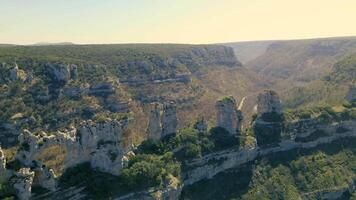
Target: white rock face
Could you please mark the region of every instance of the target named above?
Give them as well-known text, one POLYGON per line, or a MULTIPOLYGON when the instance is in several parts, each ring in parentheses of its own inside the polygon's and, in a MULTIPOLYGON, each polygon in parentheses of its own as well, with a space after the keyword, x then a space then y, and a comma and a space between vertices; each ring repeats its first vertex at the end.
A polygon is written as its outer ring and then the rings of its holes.
POLYGON ((13 177, 10 180, 10 184, 12 185, 16 192, 17 197, 21 200, 26 200, 30 199, 31 195, 31 189, 35 173, 30 170, 30 168, 22 168, 17 172, 15 172, 13 177))
POLYGON ((158 103, 152 103, 150 105, 149 122, 147 131, 148 135, 148 138, 156 141, 161 139, 162 134, 161 117, 161 108, 162 106, 158 103))
POLYGON ((78 130, 74 128, 72 130, 65 132, 58 132, 56 136, 48 136, 44 133, 38 135, 34 135, 28 131, 25 130, 19 137, 21 147, 17 155, 17 159, 22 162, 26 166, 33 167, 33 164, 39 154, 48 147, 55 145, 59 145, 67 152, 64 168, 68 168, 84 162, 90 162, 92 167, 104 172, 110 173, 114 175, 119 175, 123 165, 123 158, 131 149, 130 140, 125 141, 123 136, 128 126, 128 119, 124 119, 119 121, 114 120, 110 122, 96 124, 90 121, 84 122, 78 130))
POLYGON ((162 137, 164 137, 166 136, 177 132, 178 121, 176 111, 176 107, 174 103, 170 102, 169 103, 165 103, 163 108, 162 125, 162 137))
POLYGON ((221 127, 227 130, 229 133, 234 135, 238 133, 240 128, 240 124, 238 112, 236 104, 236 100, 231 96, 232 97, 227 97, 218 101, 217 102, 215 106, 216 108, 217 113, 216 124, 217 127, 221 127))
POLYGON ((265 113, 268 113, 275 112, 279 114, 283 113, 282 112, 282 109, 281 102, 278 95, 275 91, 269 90, 267 90, 262 93, 258 95, 257 100, 257 111, 259 116, 261 116, 265 113))

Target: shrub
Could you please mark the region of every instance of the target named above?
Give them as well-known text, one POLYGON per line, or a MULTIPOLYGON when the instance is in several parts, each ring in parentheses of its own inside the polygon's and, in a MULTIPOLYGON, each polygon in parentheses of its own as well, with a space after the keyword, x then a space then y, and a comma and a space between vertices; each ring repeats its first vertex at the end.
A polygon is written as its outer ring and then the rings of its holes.
POLYGON ((233 135, 232 135, 225 129, 221 127, 215 127, 211 129, 210 130, 210 135, 209 140, 210 138, 213 142, 214 141, 215 150, 223 149, 231 147, 237 145, 239 145, 239 141, 238 138, 233 135))

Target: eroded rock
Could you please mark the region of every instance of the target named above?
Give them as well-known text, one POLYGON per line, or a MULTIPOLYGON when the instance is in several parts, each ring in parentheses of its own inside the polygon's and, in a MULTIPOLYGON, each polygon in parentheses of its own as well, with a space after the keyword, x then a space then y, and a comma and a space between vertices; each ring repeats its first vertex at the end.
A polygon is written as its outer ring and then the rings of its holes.
POLYGON ((267 90, 262 93, 258 95, 257 100, 257 111, 259 116, 261 116, 266 113, 270 113, 274 112, 278 114, 280 114, 282 113, 282 109, 281 102, 278 95, 275 91, 271 90, 267 90))
POLYGON ((70 65, 67 65, 63 63, 47 63, 45 66, 52 78, 52 79, 58 83, 62 84, 66 84, 70 79, 70 65))
POLYGON ((231 95, 230 97, 226 97, 218 101, 217 102, 215 107, 216 107, 217 114, 216 125, 218 127, 224 128, 226 130, 231 134, 237 134, 240 130, 239 124, 240 124, 236 105, 236 101, 231 95))
POLYGON ((351 86, 349 89, 349 90, 345 98, 345 99, 351 103, 356 102, 356 86, 351 86))
POLYGON ((17 197, 21 200, 26 200, 30 199, 31 195, 31 190, 34 177, 35 173, 28 168, 22 168, 17 172, 15 172, 13 177, 9 180, 11 185, 12 185, 16 192, 17 197))
POLYGON ((115 87, 110 83, 100 83, 95 85, 94 85, 89 88, 89 92, 87 92, 91 95, 105 97, 114 93, 115 93, 115 87))
POLYGON ((68 168, 84 162, 90 162, 93 168, 97 168, 98 170, 116 175, 119 174, 123 166, 123 157, 130 151, 131 147, 130 140, 125 140, 124 135, 127 128, 129 119, 123 119, 119 121, 114 120, 109 122, 101 123, 96 123, 89 121, 84 122, 79 129, 71 128, 73 129, 63 132, 58 131, 56 135, 49 136, 45 133, 42 133, 35 135, 26 130, 19 136, 19 140, 21 146, 16 157, 21 162, 26 166, 33 167, 38 155, 48 147, 58 145, 66 151, 64 169, 68 168))
POLYGON ((33 185, 38 185, 51 191, 55 191, 57 187, 57 183, 56 176, 53 170, 43 165, 34 170, 35 174, 33 185))
POLYGON ((0 146, 0 183, 4 181, 5 180, 6 172, 6 159, 3 151, 2 150, 0 146))
POLYGON ((175 104, 172 102, 168 102, 170 103, 165 103, 163 107, 162 126, 162 137, 164 137, 168 135, 173 134, 177 132, 178 121, 177 117, 176 108, 175 104))
POLYGON ((162 135, 161 117, 161 113, 162 105, 161 105, 158 103, 153 103, 149 105, 150 109, 150 110, 148 118, 149 118, 148 129, 147 127, 148 138, 154 140, 160 140, 162 135))
POLYGON ((208 126, 207 122, 202 116, 201 119, 200 117, 196 123, 195 123, 194 127, 197 131, 198 130, 199 133, 202 134, 207 132, 208 126))

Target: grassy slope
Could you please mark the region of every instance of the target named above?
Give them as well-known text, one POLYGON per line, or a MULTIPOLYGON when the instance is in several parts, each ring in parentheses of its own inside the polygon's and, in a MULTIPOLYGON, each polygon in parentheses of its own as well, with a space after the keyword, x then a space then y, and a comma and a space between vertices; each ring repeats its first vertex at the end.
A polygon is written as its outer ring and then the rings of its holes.
POLYGON ((338 104, 342 102, 350 86, 356 84, 356 53, 335 63, 332 68, 330 73, 301 87, 295 87, 282 93, 283 98, 287 107, 310 106, 322 105, 329 104, 338 104))
POLYGON ((246 64, 246 67, 255 71, 277 82, 278 80, 277 86, 284 88, 288 85, 303 84, 319 78, 330 70, 330 69, 335 62, 351 54, 356 51, 356 37, 351 37, 349 38, 338 38, 316 39, 305 40, 285 41, 279 41, 272 43, 264 54, 246 64))

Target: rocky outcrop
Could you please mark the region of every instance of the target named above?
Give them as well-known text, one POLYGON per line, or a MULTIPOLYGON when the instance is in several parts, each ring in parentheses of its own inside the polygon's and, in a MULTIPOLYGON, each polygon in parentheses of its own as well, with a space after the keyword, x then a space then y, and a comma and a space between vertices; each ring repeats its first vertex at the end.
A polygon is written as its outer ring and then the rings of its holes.
POLYGON ((275 91, 269 90, 267 90, 262 93, 258 95, 257 100, 257 111, 259 116, 261 116, 266 113, 270 113, 274 112, 278 114, 280 114, 282 113, 282 109, 281 102, 278 95, 275 91))
POLYGON ((207 133, 208 125, 206 120, 202 117, 201 118, 200 117, 196 123, 195 122, 194 128, 201 134, 207 133))
POLYGON ((90 121, 85 122, 77 129, 73 128, 69 131, 63 132, 58 131, 56 135, 49 136, 43 132, 37 135, 25 130, 19 137, 20 144, 21 146, 16 156, 18 160, 22 162, 26 166, 33 167, 38 155, 49 146, 58 145, 66 151, 65 164, 64 168, 68 168, 84 162, 90 162, 92 167, 104 172, 110 173, 116 175, 120 174, 124 164, 125 156, 130 150, 131 148, 130 140, 125 140, 124 134, 125 134, 128 124, 129 119, 124 119, 119 121, 114 120, 109 122, 101 123, 94 123, 90 121))
POLYGON ((53 170, 43 165, 34 169, 34 173, 35 173, 33 184, 34 186, 37 185, 43 188, 47 189, 51 191, 55 191, 57 188, 57 183, 56 176, 53 170))
POLYGON ((1 148, 0 146, 0 183, 1 183, 6 179, 5 174, 6 176, 6 159, 4 153, 1 148))
POLYGON ((77 66, 73 64, 57 63, 47 63, 45 66, 52 79, 59 84, 62 85, 66 84, 70 79, 76 79, 78 75, 77 68, 77 66))
POLYGON ((229 132, 230 134, 234 135, 240 132, 240 126, 241 122, 239 120, 242 118, 238 116, 238 111, 236 105, 236 101, 231 95, 230 97, 226 97, 218 101, 217 102, 215 106, 217 111, 216 126, 219 127, 223 128, 229 132))
POLYGON ((89 88, 88 94, 91 95, 105 97, 114 93, 115 93, 115 87, 110 83, 101 83, 94 85, 89 88))
POLYGON ((356 102, 356 86, 350 86, 349 90, 345 98, 345 99, 351 103, 356 102))
POLYGON ((284 121, 281 102, 277 93, 271 90, 267 90, 262 93, 258 95, 257 102, 257 118, 254 122, 253 127, 257 141, 258 146, 266 146, 275 144, 281 141, 281 133, 283 129, 284 125, 284 121))
POLYGON ((24 81, 27 79, 27 75, 26 75, 25 71, 24 71, 20 69, 19 68, 17 64, 15 62, 15 67, 13 67, 10 71, 10 79, 13 81, 19 80, 24 81))
POLYGON ((13 177, 9 180, 10 184, 12 185, 16 192, 17 197, 21 200, 29 200, 31 196, 31 189, 35 173, 30 170, 30 168, 22 168, 17 172, 15 172, 13 177))
POLYGON ((156 141, 161 139, 162 135, 161 116, 161 109, 162 105, 158 103, 151 103, 149 106, 150 111, 148 115, 149 120, 148 125, 147 131, 148 135, 148 138, 156 141))
POLYGON ((163 107, 162 126, 162 137, 164 137, 168 135, 173 134, 177 132, 178 121, 177 117, 176 108, 175 104, 172 102, 168 102, 170 103, 165 103, 163 107))
MULTIPOLYGON (((186 166, 189 170, 183 173, 182 177, 184 182, 184 186, 190 185, 204 179, 209 179, 221 172, 228 169, 236 167, 249 162, 259 157, 265 156, 270 154, 274 154, 280 152, 288 151, 294 149, 307 149, 316 147, 323 144, 327 144, 340 139, 345 138, 356 138, 356 122, 352 121, 347 121, 340 124, 334 124, 324 128, 329 134, 326 135, 317 139, 303 142, 297 142, 293 140, 286 140, 282 141, 277 145, 273 147, 263 148, 258 147, 239 150, 228 150, 217 152, 203 156, 202 158, 198 158, 185 163, 186 166), (334 134, 340 126, 346 127, 348 131, 342 133, 334 134)), ((299 133, 303 135, 305 134, 299 133)))
POLYGON ((67 87, 63 89, 63 94, 68 97, 74 99, 79 99, 82 95, 84 93, 84 89, 79 86, 75 87, 67 87))

